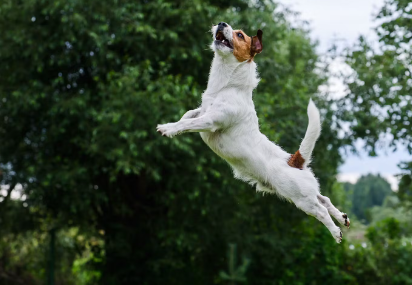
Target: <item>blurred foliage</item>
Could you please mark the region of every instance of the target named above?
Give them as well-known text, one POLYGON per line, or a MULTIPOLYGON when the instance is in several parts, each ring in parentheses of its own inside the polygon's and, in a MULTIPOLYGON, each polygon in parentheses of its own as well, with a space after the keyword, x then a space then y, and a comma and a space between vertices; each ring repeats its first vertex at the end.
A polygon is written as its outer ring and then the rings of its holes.
POLYGON ((401 169, 400 180, 399 184, 398 195, 402 201, 406 204, 408 208, 411 208, 412 204, 412 162, 402 162, 399 166, 401 169))
MULTIPOLYGON (((351 228, 351 233, 348 237, 349 248, 345 253, 345 266, 352 277, 356 280, 356 284, 412 284, 410 263, 412 260, 412 228, 410 224, 412 213, 409 209, 404 207, 395 193, 392 193, 386 196, 382 205, 373 207, 366 209, 369 224, 367 228, 363 229, 358 226, 351 228)), ((370 191, 371 188, 366 184, 365 188, 356 187, 356 191, 366 192, 364 196, 368 195, 373 196, 370 191)), ((357 220, 355 215, 350 217, 352 222, 357 220)), ((365 185, 365 181, 361 182, 361 178, 358 183, 365 185)))
POLYGON ((338 109, 340 113, 339 117, 352 124, 347 136, 352 139, 362 138, 366 143, 365 147, 371 155, 376 155, 376 149, 389 143, 395 150, 400 143, 406 146, 409 152, 412 153, 411 121, 412 115, 412 71, 409 66, 412 59, 411 41, 412 37, 412 24, 410 20, 412 13, 410 1, 400 0, 386 0, 385 4, 376 17, 377 22, 381 24, 375 29, 379 42, 374 44, 368 42, 366 38, 360 37, 358 43, 348 51, 345 58, 347 63, 355 72, 345 79, 348 85, 348 94, 339 101, 338 109))
MULTIPOLYGON (((376 155, 378 150, 388 146, 395 150, 403 145, 412 154, 411 112, 412 100, 412 71, 410 65, 412 58, 411 42, 412 38, 412 6, 410 1, 400 0, 386 0, 376 17, 377 28, 375 29, 379 42, 371 43, 364 37, 360 37, 355 46, 347 50, 345 57, 346 62, 354 72, 345 78, 348 89, 348 94, 337 102, 336 115, 342 122, 346 122, 346 140, 351 141, 361 138, 365 143, 365 149, 372 155, 376 155)), ((370 224, 366 232, 366 237, 361 244, 353 245, 348 252, 352 262, 353 275, 360 284, 412 284, 412 274, 410 264, 412 260, 411 226, 410 225, 411 180, 412 162, 401 162, 399 191, 385 197, 382 206, 374 206, 367 211, 367 218, 370 224)), ((380 189, 387 188, 380 181, 380 189)), ((381 190, 380 198, 387 191, 381 190)), ((353 195, 358 192, 353 189, 353 195)), ((347 187, 348 193, 352 191, 347 187)), ((353 202, 357 201, 354 196, 353 202)), ((363 191, 358 193, 364 195, 363 191)))
POLYGON ((218 274, 222 280, 228 280, 230 284, 235 284, 238 282, 242 283, 246 282, 245 274, 249 265, 250 261, 249 259, 245 258, 243 258, 243 262, 241 266, 236 266, 236 245, 230 243, 229 247, 227 259, 228 259, 228 272, 222 271, 218 274))
POLYGON ((367 174, 369 175, 361 176, 353 187, 352 200, 352 210, 359 220, 371 221, 372 220, 368 216, 368 211, 374 206, 381 206, 383 203, 385 198, 392 193, 391 187, 387 180, 378 175, 367 174))
POLYGON ((396 219, 389 218, 377 224, 378 226, 369 228, 367 234, 368 240, 360 244, 352 245, 346 252, 346 267, 352 277, 356 280, 356 284, 412 284, 412 271, 409 265, 412 261, 412 246, 411 241, 402 239, 399 235, 399 226, 396 219))
MULTIPOLYGON (((322 191, 341 207, 347 207, 347 197, 335 178, 341 159, 339 151, 344 142, 332 127, 335 111, 331 111, 332 102, 317 93, 318 87, 327 81, 327 70, 323 69, 305 23, 291 24, 296 14, 286 9, 279 9, 272 1, 220 0, 84 1, 7 0, 0 2, 0 151, 2 196, 0 206, 0 283, 5 284, 44 284, 48 274, 48 264, 55 264, 56 284, 221 284, 236 281, 252 284, 381 284, 385 279, 378 272, 388 254, 403 255, 396 238, 384 236, 384 240, 394 240, 375 265, 364 266, 365 260, 372 258, 376 252, 348 251, 348 244, 336 245, 324 225, 274 196, 262 197, 247 185, 233 178, 230 168, 204 145, 197 133, 166 140, 155 132, 155 124, 178 120, 188 110, 198 106, 206 85, 212 53, 208 48, 211 38, 208 32, 212 24, 224 20, 252 35, 260 28, 264 31, 265 50, 256 59, 262 79, 253 97, 263 133, 290 152, 296 151, 307 127, 306 105, 311 96, 322 110, 323 130, 314 154, 313 169, 319 179, 322 191), (54 257, 49 246, 51 229, 57 232, 54 257), (226 257, 231 244, 236 244, 238 248, 226 257), (19 191, 20 198, 10 198, 19 191), (237 261, 235 253, 243 259, 237 261)), ((394 267, 389 269, 407 274, 407 269, 394 267)), ((409 255, 400 260, 409 262, 409 255)), ((407 280, 400 275, 399 282, 407 280)))

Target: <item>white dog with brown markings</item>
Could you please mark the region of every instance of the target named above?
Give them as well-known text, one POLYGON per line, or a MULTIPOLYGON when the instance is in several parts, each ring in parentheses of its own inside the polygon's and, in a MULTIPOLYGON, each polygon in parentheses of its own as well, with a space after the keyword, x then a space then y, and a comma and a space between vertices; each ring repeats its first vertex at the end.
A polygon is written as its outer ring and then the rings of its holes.
POLYGON ((298 151, 292 155, 286 152, 282 148, 270 141, 259 129, 258 120, 252 98, 252 91, 257 87, 259 80, 254 59, 255 55, 263 50, 262 31, 258 30, 257 35, 252 37, 247 36, 242 30, 233 30, 229 24, 222 22, 212 28, 214 40, 211 47, 215 54, 212 64, 207 88, 202 96, 202 104, 198 109, 188 111, 178 122, 158 125, 156 130, 163 135, 171 138, 179 134, 190 132, 199 132, 204 142, 217 154, 229 163, 233 170, 235 177, 256 186, 257 191, 274 193, 287 200, 292 202, 300 209, 309 215, 313 216, 324 224, 338 243, 342 241, 342 234, 340 228, 335 225, 330 214, 340 223, 349 227, 350 221, 346 214, 339 211, 331 202, 329 198, 320 194, 318 181, 308 166, 315 143, 319 136, 321 128, 319 112, 312 100, 309 101, 308 110, 309 123, 307 131, 298 151))

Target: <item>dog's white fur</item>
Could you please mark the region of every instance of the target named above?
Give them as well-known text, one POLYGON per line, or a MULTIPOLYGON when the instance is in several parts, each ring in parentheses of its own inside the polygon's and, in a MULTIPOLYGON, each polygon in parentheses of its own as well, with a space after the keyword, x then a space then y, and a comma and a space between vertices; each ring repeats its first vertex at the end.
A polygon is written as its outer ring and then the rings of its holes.
MULTIPOLYGON (((306 213, 315 217, 327 227, 335 239, 339 243, 342 238, 340 228, 335 225, 329 213, 344 225, 350 225, 346 215, 334 207, 328 198, 320 194, 318 182, 308 166, 315 143, 320 134, 320 113, 311 99, 308 106, 309 126, 299 149, 302 156, 305 160, 302 170, 287 165, 291 155, 272 142, 260 132, 257 117, 252 98, 252 92, 257 86, 259 80, 254 61, 239 62, 233 54, 231 48, 214 41, 211 46, 215 54, 212 64, 207 88, 202 97, 202 103, 199 108, 187 112, 178 122, 158 125, 157 130, 166 136, 170 137, 187 132, 199 132, 205 143, 217 154, 228 162, 232 168, 235 177, 256 186, 257 191, 274 193, 292 202, 306 213)), ((222 30, 226 38, 232 43, 232 29, 229 25, 222 30)), ((216 25, 212 29, 213 36, 216 36, 216 25)))

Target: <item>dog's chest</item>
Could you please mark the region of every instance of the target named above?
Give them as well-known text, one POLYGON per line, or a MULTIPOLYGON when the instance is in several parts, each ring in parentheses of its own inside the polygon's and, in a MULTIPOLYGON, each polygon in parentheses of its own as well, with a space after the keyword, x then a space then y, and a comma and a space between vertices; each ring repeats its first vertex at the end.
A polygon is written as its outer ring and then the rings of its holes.
POLYGON ((229 162, 234 162, 239 159, 242 159, 245 153, 245 143, 252 132, 258 132, 258 126, 256 114, 252 100, 243 100, 234 96, 240 96, 240 94, 231 93, 225 94, 219 94, 219 97, 213 98, 204 98, 202 101, 202 110, 206 110, 208 112, 219 112, 223 117, 223 127, 213 132, 204 132, 200 134, 205 143, 217 154, 229 162))

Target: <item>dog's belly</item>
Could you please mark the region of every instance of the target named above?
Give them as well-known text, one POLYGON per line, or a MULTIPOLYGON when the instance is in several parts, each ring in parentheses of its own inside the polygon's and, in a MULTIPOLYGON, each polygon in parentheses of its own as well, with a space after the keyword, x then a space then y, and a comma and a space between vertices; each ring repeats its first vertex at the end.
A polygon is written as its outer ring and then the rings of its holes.
POLYGON ((204 132, 200 134, 204 142, 218 155, 224 159, 231 164, 236 164, 241 163, 247 159, 247 154, 248 152, 244 145, 243 145, 237 141, 242 138, 237 138, 231 134, 223 133, 219 130, 215 132, 204 132))
POLYGON ((228 161, 235 161, 243 158, 240 150, 238 148, 236 141, 230 135, 224 134, 219 131, 214 132, 201 132, 201 136, 204 142, 218 155, 224 159, 228 161))
POLYGON ((237 128, 228 130, 212 132, 204 132, 200 134, 204 141, 213 151, 230 164, 234 172, 235 177, 253 184, 258 184, 258 191, 272 192, 284 183, 280 182, 286 178, 284 171, 286 169, 292 169, 287 165, 287 161, 290 155, 275 144, 271 142, 257 129, 243 132, 237 128), (268 180, 270 176, 270 187, 268 180))

